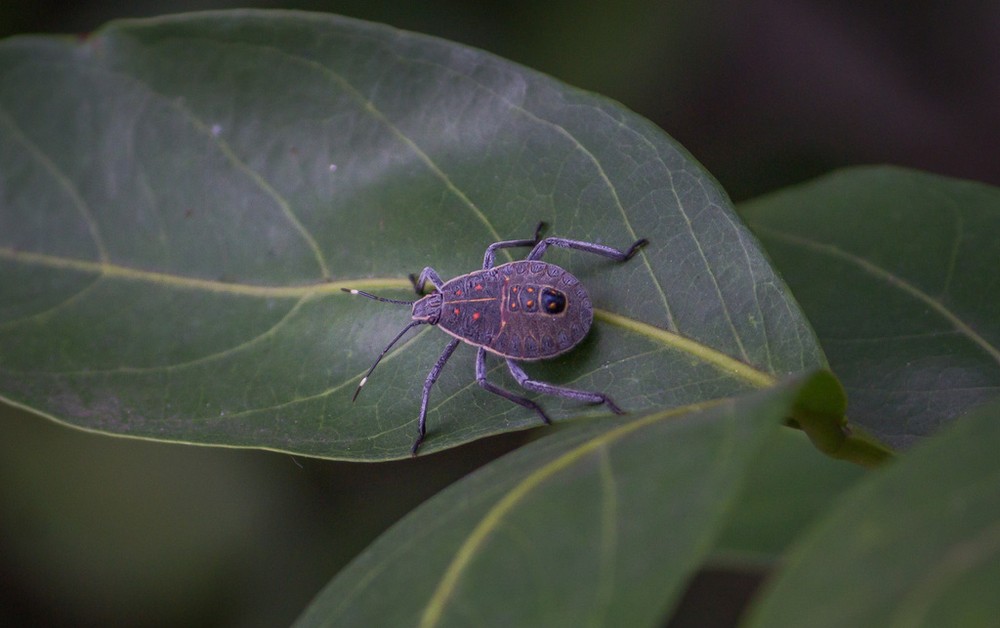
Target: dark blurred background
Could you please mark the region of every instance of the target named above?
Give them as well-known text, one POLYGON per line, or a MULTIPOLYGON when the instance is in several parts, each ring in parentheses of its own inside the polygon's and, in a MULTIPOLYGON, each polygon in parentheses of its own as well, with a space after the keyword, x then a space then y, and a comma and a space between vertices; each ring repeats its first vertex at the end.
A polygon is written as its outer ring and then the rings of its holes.
MULTIPOLYGON (((938 1, 755 0, 657 1, 522 0, 467 2, 459 0, 366 0, 234 3, 187 0, 4 0, 0 5, 0 36, 28 33, 86 33, 115 18, 242 6, 326 11, 389 24, 475 46, 617 100, 650 119, 684 145, 738 201, 850 164, 890 163, 996 184, 1000 181, 1000 4, 996 0, 938 1)), ((97 624, 273 626, 288 624, 338 569, 398 517, 450 482, 522 441, 526 435, 510 435, 419 460, 376 465, 333 463, 262 452, 163 445, 85 434, 0 406, 0 625, 97 624)), ((723 575, 721 581, 697 579, 709 607, 687 602, 675 625, 729 625, 736 608, 757 580, 723 575)))

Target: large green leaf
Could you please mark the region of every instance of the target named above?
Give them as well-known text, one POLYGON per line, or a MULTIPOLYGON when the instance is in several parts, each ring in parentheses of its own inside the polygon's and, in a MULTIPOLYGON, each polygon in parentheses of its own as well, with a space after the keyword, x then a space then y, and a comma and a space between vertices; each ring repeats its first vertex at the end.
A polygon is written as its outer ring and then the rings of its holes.
POLYGON ((742 210, 802 304, 834 369, 848 391, 850 420, 891 445, 903 448, 1000 392, 1000 190, 980 184, 887 167, 850 169, 746 204, 742 210))
POLYGON ((1000 403, 993 402, 970 413, 940 435, 916 447, 898 463, 882 470, 846 495, 836 510, 811 531, 789 555, 787 565, 764 594, 748 622, 748 626, 776 627, 808 625, 818 627, 953 626, 966 628, 996 626, 1000 610, 997 586, 1000 579, 1000 468, 995 446, 1000 440, 1000 403))
MULTIPOLYGON (((559 359, 529 367, 533 377, 605 392, 632 413, 667 408, 746 392, 773 382, 776 376, 823 365, 822 353, 798 308, 711 177, 663 132, 618 105, 479 51, 381 26, 323 15, 242 11, 115 23, 85 39, 19 38, 0 44, 0 399, 90 430, 166 440, 263 447, 345 459, 382 459, 405 455, 413 439, 422 380, 445 343, 445 335, 427 327, 388 356, 355 405, 349 401, 362 373, 408 316, 408 310, 344 295, 340 287, 358 287, 406 298, 407 274, 431 264, 446 278, 478 268, 486 245, 497 240, 530 237, 538 220, 549 223, 548 233, 623 247, 644 236, 651 244, 627 264, 558 249, 549 257, 585 281, 597 310, 595 329, 581 347, 559 359)), ((459 348, 430 400, 428 451, 540 422, 534 414, 476 387, 472 350, 459 348)), ((606 409, 546 398, 544 403, 555 418, 606 414, 606 409)), ((505 387, 516 385, 495 360, 489 376, 505 387)))
POLYGON ((538 440, 466 477, 419 507, 370 546, 325 588, 298 622, 299 626, 333 625, 454 626, 481 625, 526 626, 659 626, 693 572, 709 551, 753 465, 782 419, 805 407, 839 416, 839 386, 830 374, 822 371, 806 382, 796 380, 754 395, 625 419, 586 421, 538 440), (833 407, 816 399, 834 399, 833 407))
POLYGON ((726 567, 751 567, 767 566, 779 560, 790 543, 808 526, 829 509, 837 497, 864 478, 867 472, 859 465, 822 456, 798 430, 780 430, 761 452, 756 462, 747 472, 743 489, 735 503, 714 549, 714 561, 726 567))

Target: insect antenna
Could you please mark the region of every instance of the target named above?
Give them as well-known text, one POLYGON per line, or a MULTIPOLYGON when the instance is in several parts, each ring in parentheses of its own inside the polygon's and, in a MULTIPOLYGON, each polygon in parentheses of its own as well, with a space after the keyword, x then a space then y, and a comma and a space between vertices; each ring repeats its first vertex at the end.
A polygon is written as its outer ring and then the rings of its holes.
POLYGON ((341 290, 350 294, 362 296, 377 301, 400 305, 413 305, 414 301, 410 301, 391 299, 379 296, 366 292, 354 289, 341 288, 341 290))
POLYGON ((414 327, 422 324, 426 324, 426 321, 416 320, 411 322, 395 336, 379 355, 361 380, 352 398, 352 403, 355 401, 362 388, 367 382, 369 377, 381 360, 388 352, 395 343, 400 340, 405 333, 414 327))
MULTIPOLYGON (((361 380, 352 398, 352 403, 354 402, 371 374, 382 359, 396 342, 411 328, 424 323, 424 321, 413 321, 397 334, 397 335, 385 348, 380 354, 361 380)), ((377 301, 400 305, 413 305, 414 301, 397 300, 379 296, 361 290, 353 289, 341 288, 341 290, 350 294, 362 296, 377 301)))

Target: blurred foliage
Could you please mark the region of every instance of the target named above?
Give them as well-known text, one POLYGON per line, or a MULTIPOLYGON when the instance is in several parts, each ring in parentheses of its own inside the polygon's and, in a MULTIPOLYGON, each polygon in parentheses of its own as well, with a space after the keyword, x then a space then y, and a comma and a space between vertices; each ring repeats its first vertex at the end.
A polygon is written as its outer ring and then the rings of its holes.
POLYGON ((332 576, 394 521, 451 482, 526 440, 526 434, 508 434, 427 458, 369 465, 324 461, 267 452, 179 446, 94 435, 57 425, 7 406, 0 406, 4 437, 0 442, 0 619, 4 625, 218 625, 269 626, 289 624, 332 576))

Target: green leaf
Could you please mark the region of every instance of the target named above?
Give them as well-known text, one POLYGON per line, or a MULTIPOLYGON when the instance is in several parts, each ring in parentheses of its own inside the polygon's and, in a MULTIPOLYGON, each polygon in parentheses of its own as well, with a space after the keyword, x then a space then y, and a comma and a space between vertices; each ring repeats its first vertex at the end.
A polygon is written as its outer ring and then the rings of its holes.
POLYGON ((781 430, 765 445, 752 468, 748 469, 743 489, 734 505, 714 550, 714 560, 725 566, 751 566, 768 565, 779 560, 789 544, 809 525, 831 508, 840 495, 865 477, 866 471, 858 465, 822 456, 798 430, 781 430))
MULTIPOLYGON (((296 625, 464 625, 557 626, 605 625, 626 626, 660 625, 690 576, 709 551, 748 473, 782 420, 792 412, 804 387, 802 379, 751 395, 627 419, 585 421, 545 437, 480 469, 426 502, 374 542, 321 592, 296 625)), ((838 393, 839 387, 830 373, 820 372, 807 383, 838 393)))
POLYGON ((1000 403, 993 402, 959 419, 938 437, 921 444, 895 464, 881 470, 844 496, 838 508, 807 534, 789 554, 785 568, 768 587, 746 625, 751 626, 801 626, 806 617, 810 626, 890 627, 899 626, 995 626, 1000 610, 996 589, 1000 576, 1000 469, 995 443, 1000 442, 1000 403))
MULTIPOLYGON (((266 448, 334 458, 375 460, 405 456, 413 440, 423 380, 446 342, 446 335, 427 327, 389 354, 354 405, 349 400, 361 376, 388 340, 410 319, 408 310, 343 294, 342 286, 409 298, 407 274, 432 264, 445 279, 480 268, 485 246, 497 240, 530 237, 538 221, 546 221, 549 234, 625 247, 641 236, 651 244, 624 265, 575 251, 557 250, 546 256, 585 282, 596 308, 595 328, 581 346, 561 358, 527 367, 532 377, 607 393, 629 412, 643 413, 747 392, 823 364, 823 356, 799 309, 712 178, 663 132, 620 106, 479 51, 419 35, 326 15, 239 11, 113 23, 85 40, 22 37, 0 44, 0 399, 84 429, 156 439, 266 448)), ((424 453, 503 431, 537 426, 538 416, 476 386, 471 349, 457 350, 432 394, 424 453)), ((607 414, 607 409, 546 397, 543 404, 556 419, 607 414)), ((492 361, 488 377, 503 387, 517 388, 499 360, 492 361)), ((527 253, 505 249, 499 261, 527 253)))
POLYGON ((1000 189, 891 167, 847 169, 810 183, 747 203, 740 208, 793 290, 815 328, 832 367, 847 389, 850 420, 893 447, 905 447, 1000 393, 1000 232, 1000 189))

